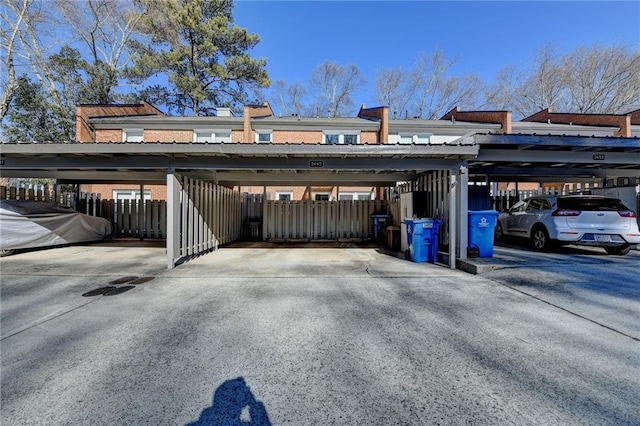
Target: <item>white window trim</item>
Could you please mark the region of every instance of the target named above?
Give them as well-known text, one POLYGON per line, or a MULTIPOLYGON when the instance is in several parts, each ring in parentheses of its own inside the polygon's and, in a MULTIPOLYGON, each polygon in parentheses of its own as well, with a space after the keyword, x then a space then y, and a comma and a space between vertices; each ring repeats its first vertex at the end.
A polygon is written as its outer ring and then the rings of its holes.
POLYGON ((293 191, 276 191, 275 194, 275 201, 280 201, 279 197, 281 196, 279 195, 288 195, 290 196, 290 200, 293 200, 293 191))
POLYGON ((431 140, 431 137, 434 135, 431 133, 421 133, 414 135, 414 139, 415 143, 420 144, 430 144, 431 140), (426 137, 428 139, 427 142, 419 142, 418 139, 422 137, 426 137))
POLYGON ((273 143, 273 132, 274 131, 270 130, 260 129, 262 130, 255 130, 255 142, 258 143, 273 143), (269 134, 269 141, 259 141, 259 135, 262 134, 269 134))
POLYGON ((122 129, 122 142, 136 143, 140 143, 144 142, 144 129, 140 128, 126 128, 122 129), (134 132, 142 134, 141 139, 138 141, 128 141, 127 139, 129 134, 134 132))
POLYGON ((194 129, 193 134, 193 143, 206 143, 204 142, 197 142, 197 135, 202 133, 209 134, 209 140, 206 142, 220 143, 224 143, 226 142, 219 141, 218 138, 220 134, 229 134, 229 143, 231 142, 232 130, 230 129, 210 129, 204 128, 206 129, 194 129))
POLYGON ((411 143, 414 144, 430 144, 431 142, 431 138, 433 135, 433 133, 415 133, 401 132, 397 134, 397 143, 400 144, 409 144, 400 140, 404 137, 411 137, 411 143), (418 142, 419 137, 424 137, 428 138, 428 142, 418 142))
POLYGON ((351 200, 355 200, 355 201, 359 200, 359 196, 361 195, 365 195, 369 197, 368 200, 374 200, 373 196, 372 191, 347 191, 345 192, 341 191, 338 195, 338 199, 340 199, 340 196, 344 195, 348 195, 352 197, 351 200))
POLYGON ((398 144, 409 144, 405 142, 402 142, 402 138, 411 137, 411 142, 409 143, 414 143, 414 139, 415 135, 407 133, 399 133, 398 136, 398 141, 397 139, 398 144))
POLYGON ((322 139, 323 144, 327 144, 327 135, 338 135, 338 144, 345 144, 345 140, 344 135, 355 135, 357 138, 356 144, 360 144, 361 135, 360 131, 337 130, 331 130, 329 131, 323 131, 323 141, 322 139))
MULTIPOLYGON (((112 189, 112 200, 140 200, 140 193, 139 189, 112 189)), ((144 200, 151 200, 151 189, 144 189, 144 200)))

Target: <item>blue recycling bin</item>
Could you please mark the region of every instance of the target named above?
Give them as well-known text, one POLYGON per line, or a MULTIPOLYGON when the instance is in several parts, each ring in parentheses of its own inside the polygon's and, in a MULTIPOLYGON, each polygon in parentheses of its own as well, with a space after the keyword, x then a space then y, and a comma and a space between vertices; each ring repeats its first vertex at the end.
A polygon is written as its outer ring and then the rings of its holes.
POLYGON ((494 210, 489 210, 471 211, 468 211, 468 247, 477 247, 479 257, 492 257, 494 245, 494 234, 499 212, 494 210))
POLYGON ((384 236, 384 232, 386 228, 390 221, 390 215, 377 214, 371 216, 372 220, 372 230, 371 235, 374 240, 381 240, 384 236))
POLYGON ((425 217, 424 219, 405 219, 410 257, 413 262, 426 262, 435 263, 438 258, 438 250, 439 228, 442 221, 425 217))

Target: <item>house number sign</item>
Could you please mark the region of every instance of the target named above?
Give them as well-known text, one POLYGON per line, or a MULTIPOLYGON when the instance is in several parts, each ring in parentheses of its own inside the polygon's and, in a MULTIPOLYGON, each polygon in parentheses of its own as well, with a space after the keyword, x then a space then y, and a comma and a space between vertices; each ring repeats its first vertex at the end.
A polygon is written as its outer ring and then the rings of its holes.
POLYGON ((324 166, 324 162, 321 160, 311 160, 309 166, 312 168, 323 168, 324 166))

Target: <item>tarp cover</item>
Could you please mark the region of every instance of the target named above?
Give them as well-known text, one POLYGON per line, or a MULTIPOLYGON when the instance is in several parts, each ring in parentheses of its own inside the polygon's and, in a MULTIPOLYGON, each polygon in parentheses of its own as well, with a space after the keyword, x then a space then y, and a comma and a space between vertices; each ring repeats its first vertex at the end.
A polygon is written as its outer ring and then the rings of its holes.
POLYGON ((108 220, 83 214, 65 206, 50 202, 34 201, 0 200, 0 249, 4 250, 39 247, 101 240, 111 235, 111 226, 108 220))

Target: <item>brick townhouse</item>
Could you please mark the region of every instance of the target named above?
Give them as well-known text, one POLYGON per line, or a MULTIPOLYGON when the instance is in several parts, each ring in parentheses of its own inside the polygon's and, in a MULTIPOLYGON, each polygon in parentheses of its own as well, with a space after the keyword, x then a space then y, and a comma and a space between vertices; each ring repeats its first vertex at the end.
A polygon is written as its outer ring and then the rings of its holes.
MULTIPOLYGON (((150 104, 142 102, 128 105, 78 105, 77 110, 77 142, 130 143, 230 143, 271 144, 362 144, 366 145, 389 144, 446 144, 466 135, 478 133, 558 135, 576 135, 600 137, 636 137, 640 135, 640 110, 620 115, 555 113, 546 109, 519 121, 513 121, 511 111, 462 111, 455 107, 438 120, 410 119, 390 119, 388 107, 361 108, 356 117, 338 118, 287 116, 276 116, 269 104, 244 106, 243 116, 235 116, 229 108, 218 108, 216 117, 180 117, 168 116, 150 104)), ((239 191, 259 194, 266 193, 267 199, 293 200, 297 199, 334 200, 374 199, 382 196, 381 188, 357 186, 333 186, 320 184, 316 186, 248 186, 236 187, 239 191)), ((81 190, 90 193, 100 193, 102 198, 140 198, 140 186, 128 184, 100 184, 82 184, 81 190)), ((145 199, 166 199, 166 190, 164 185, 143 185, 145 199)), ((520 188, 537 187, 538 183, 521 183, 520 188)), ((508 188, 511 183, 499 183, 499 189, 508 188)))

